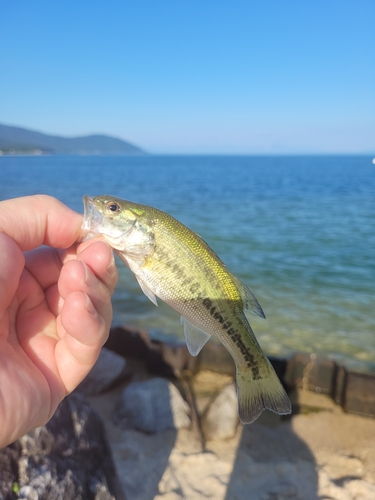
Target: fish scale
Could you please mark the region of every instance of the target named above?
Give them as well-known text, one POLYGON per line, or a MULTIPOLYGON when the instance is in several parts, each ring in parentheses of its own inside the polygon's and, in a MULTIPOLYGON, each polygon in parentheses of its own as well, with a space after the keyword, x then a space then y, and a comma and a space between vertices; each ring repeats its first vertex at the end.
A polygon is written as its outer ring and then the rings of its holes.
POLYGON ((83 228, 89 237, 99 234, 111 245, 122 260, 134 273, 144 293, 157 305, 157 296, 181 314, 187 346, 192 355, 197 355, 211 336, 216 337, 230 353, 236 365, 236 377, 239 415, 242 423, 251 423, 266 408, 279 414, 291 413, 290 401, 270 363, 263 353, 244 313, 245 308, 265 318, 260 305, 250 290, 234 276, 202 238, 168 214, 152 207, 131 202, 107 195, 92 198, 84 196, 85 214, 83 228))

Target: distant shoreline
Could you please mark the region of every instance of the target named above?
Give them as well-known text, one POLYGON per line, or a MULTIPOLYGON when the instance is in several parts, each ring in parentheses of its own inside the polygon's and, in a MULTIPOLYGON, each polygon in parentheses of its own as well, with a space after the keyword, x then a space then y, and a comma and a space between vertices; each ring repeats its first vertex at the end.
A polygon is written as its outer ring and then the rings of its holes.
POLYGON ((23 156, 21 157, 30 156, 127 156, 125 157, 134 156, 173 157, 200 157, 204 158, 211 157, 231 157, 235 158, 240 157, 257 157, 262 158, 266 157, 271 158, 290 158, 299 157, 303 158, 324 157, 370 157, 370 163, 375 164, 375 157, 368 153, 315 153, 307 154, 303 153, 299 154, 269 153, 228 154, 218 153, 209 153, 205 154, 201 153, 150 153, 146 152, 138 153, 114 152, 101 151, 95 152, 90 151, 74 152, 57 152, 37 149, 27 150, 8 150, 0 149, 0 156, 12 157, 23 156))
POLYGON ((4 154, 10 155, 19 154, 35 155, 48 154, 117 154, 140 155, 147 154, 144 150, 129 142, 119 138, 102 134, 93 134, 85 136, 67 137, 51 135, 28 129, 0 124, 0 151, 4 154))
POLYGON ((0 156, 13 157, 23 156, 21 157, 30 156, 149 156, 149 153, 136 153, 114 152, 108 152, 104 151, 96 152, 74 152, 68 153, 47 151, 36 149, 34 150, 0 150, 0 156))
POLYGON ((0 150, 0 156, 33 156, 50 155, 53 153, 45 151, 38 149, 28 150, 22 151, 24 150, 16 150, 12 149, 10 150, 0 150))

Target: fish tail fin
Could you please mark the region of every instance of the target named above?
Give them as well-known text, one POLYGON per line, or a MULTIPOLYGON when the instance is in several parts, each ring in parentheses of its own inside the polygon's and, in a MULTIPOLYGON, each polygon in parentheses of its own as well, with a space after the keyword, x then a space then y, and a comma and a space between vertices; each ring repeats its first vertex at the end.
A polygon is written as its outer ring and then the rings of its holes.
POLYGON ((291 413, 291 403, 280 381, 271 365, 269 365, 270 370, 267 377, 258 378, 254 378, 252 370, 248 369, 243 370, 237 368, 237 378, 236 376, 239 415, 241 422, 245 424, 250 423, 257 419, 264 409, 268 409, 278 414, 283 415, 291 413))

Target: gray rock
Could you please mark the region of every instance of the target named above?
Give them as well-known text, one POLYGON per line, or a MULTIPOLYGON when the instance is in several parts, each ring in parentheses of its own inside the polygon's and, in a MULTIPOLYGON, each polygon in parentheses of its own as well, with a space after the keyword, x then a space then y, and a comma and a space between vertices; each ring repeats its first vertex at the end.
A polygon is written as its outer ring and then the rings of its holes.
POLYGON ((130 377, 131 373, 124 358, 110 350, 103 347, 96 363, 88 375, 78 387, 77 390, 87 395, 97 395, 109 389, 119 382, 130 377))
POLYGON ((45 426, 37 428, 21 438, 14 444, 1 451, 0 458, 1 469, 0 476, 1 480, 0 499, 12 499, 16 497, 32 500, 50 500, 54 499, 75 500, 114 500, 117 487, 115 471, 101 419, 93 410, 82 394, 73 393, 60 404, 54 416, 45 426), (19 490, 15 497, 12 492, 15 487, 19 490))
POLYGON ((115 422, 124 427, 131 428, 142 431, 146 433, 154 433, 163 431, 169 429, 176 429, 187 428, 190 426, 189 407, 174 384, 163 378, 154 378, 146 381, 131 383, 123 392, 120 403, 115 411, 114 418, 115 422))
POLYGON ((230 384, 223 389, 210 406, 205 417, 203 424, 204 433, 207 440, 218 439, 228 439, 234 436, 239 422, 238 413, 238 405, 235 384, 230 384))
POLYGON ((10 500, 16 498, 12 491, 15 486, 17 489, 18 479, 18 460, 21 452, 20 447, 18 443, 13 443, 12 445, 5 447, 7 448, 0 449, 0 500, 10 500))

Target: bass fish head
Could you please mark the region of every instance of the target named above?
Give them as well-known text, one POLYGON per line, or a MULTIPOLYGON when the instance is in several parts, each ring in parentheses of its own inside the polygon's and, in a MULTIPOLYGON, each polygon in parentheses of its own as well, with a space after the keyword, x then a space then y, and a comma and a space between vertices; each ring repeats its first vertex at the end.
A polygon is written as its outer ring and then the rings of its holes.
POLYGON ((84 218, 82 227, 86 240, 99 234, 117 251, 130 256, 145 255, 152 249, 154 241, 153 229, 146 210, 141 205, 124 200, 108 195, 103 195, 92 198, 86 195, 83 197, 84 207, 84 218))

